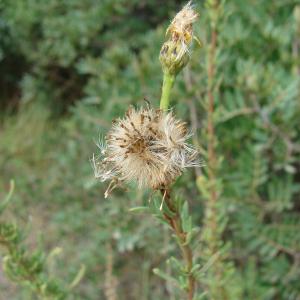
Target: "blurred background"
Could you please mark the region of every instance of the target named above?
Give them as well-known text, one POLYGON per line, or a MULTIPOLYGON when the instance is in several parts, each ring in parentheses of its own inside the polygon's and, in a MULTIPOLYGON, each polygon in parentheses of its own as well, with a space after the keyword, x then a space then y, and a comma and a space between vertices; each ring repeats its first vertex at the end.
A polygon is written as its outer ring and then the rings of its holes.
MULTIPOLYGON (((29 247, 36 245, 41 240, 48 252, 57 246, 63 249, 53 268, 57 277, 68 280, 73 278, 82 264, 86 265, 86 274, 75 290, 71 299, 97 300, 102 299, 181 299, 176 289, 152 273, 153 268, 159 267, 168 272, 165 260, 171 254, 178 255, 176 245, 169 235, 168 230, 148 215, 128 213, 129 208, 148 202, 149 191, 142 192, 130 187, 127 191, 116 189, 108 200, 102 197, 107 185, 94 180, 90 159, 97 150, 95 143, 107 132, 113 118, 123 115, 129 104, 142 105, 145 99, 158 106, 162 76, 158 56, 170 20, 186 1, 172 0, 48 0, 0 0, 0 198, 7 194, 10 178, 15 180, 16 188, 7 218, 12 219, 23 225, 30 224, 29 247)), ((219 41, 217 51, 216 84, 218 88, 215 117, 218 156, 223 160, 218 175, 223 182, 219 201, 227 215, 222 238, 230 244, 230 259, 235 267, 235 279, 233 289, 237 289, 238 297, 228 299, 300 299, 300 162, 300 83, 300 3, 295 0, 232 0, 226 2, 219 26, 219 41)), ((195 46, 189 66, 178 77, 172 96, 172 104, 179 117, 187 121, 195 133, 194 143, 206 147, 205 123, 206 113, 203 104, 207 90, 207 72, 206 67, 209 33, 208 14, 203 1, 194 0, 197 9, 200 13, 200 19, 195 25, 195 32, 205 45, 200 49, 195 46)), ((192 209, 194 222, 201 228, 205 201, 197 188, 195 170, 189 170, 176 183, 177 190, 187 198, 192 209)), ((7 280, 0 269, 0 299, 32 299, 26 291, 7 280)), ((203 249, 200 244, 196 251, 200 257, 203 249)))

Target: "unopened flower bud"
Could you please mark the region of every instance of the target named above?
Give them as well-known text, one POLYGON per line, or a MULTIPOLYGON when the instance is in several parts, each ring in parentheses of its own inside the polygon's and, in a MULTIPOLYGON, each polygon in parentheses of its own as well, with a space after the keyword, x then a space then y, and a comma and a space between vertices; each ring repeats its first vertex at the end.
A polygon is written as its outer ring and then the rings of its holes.
POLYGON ((175 42, 172 40, 168 40, 170 41, 165 42, 162 47, 159 58, 163 69, 163 72, 172 75, 176 75, 185 67, 189 60, 189 55, 186 50, 185 47, 183 47, 181 43, 175 42))

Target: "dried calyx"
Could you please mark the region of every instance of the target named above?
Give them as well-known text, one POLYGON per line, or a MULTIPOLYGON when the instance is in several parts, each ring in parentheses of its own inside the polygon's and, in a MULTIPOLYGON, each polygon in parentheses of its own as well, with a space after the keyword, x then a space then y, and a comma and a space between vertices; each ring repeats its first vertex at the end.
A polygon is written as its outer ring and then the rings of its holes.
POLYGON ((149 107, 137 109, 131 107, 127 112, 125 118, 116 120, 106 138, 106 144, 98 146, 101 148, 101 155, 97 158, 93 158, 93 164, 96 177, 103 181, 111 180, 106 195, 121 181, 131 182, 132 181, 137 183, 139 187, 149 187, 153 189, 163 189, 173 183, 186 167, 196 166, 198 163, 198 153, 187 141, 190 135, 187 131, 185 123, 175 118, 172 112, 164 113, 159 109, 156 110, 149 107))

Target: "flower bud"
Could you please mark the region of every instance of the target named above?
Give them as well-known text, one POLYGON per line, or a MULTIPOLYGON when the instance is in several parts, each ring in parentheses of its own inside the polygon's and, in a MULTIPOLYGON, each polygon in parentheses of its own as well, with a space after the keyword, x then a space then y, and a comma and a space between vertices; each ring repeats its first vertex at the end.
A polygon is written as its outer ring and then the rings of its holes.
POLYGON ((163 72, 171 75, 175 75, 175 76, 185 67, 189 60, 189 55, 185 48, 181 43, 175 42, 172 40, 168 40, 170 41, 165 42, 162 47, 161 49, 159 58, 162 66, 163 72))

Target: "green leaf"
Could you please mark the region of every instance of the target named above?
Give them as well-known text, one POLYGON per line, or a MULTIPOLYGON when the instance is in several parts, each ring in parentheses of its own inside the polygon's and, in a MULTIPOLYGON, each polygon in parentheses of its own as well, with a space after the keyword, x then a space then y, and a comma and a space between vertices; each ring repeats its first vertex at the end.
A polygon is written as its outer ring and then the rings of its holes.
POLYGON ((164 272, 157 268, 154 268, 153 271, 153 273, 167 281, 168 281, 176 285, 178 285, 178 283, 177 279, 164 272))
POLYGON ((149 207, 144 206, 140 206, 138 207, 134 207, 129 209, 129 212, 139 213, 148 212, 150 210, 149 207))
POLYGON ((10 188, 8 193, 4 200, 0 205, 0 214, 3 213, 4 210, 10 201, 14 191, 15 185, 13 180, 11 180, 10 183, 10 188))

